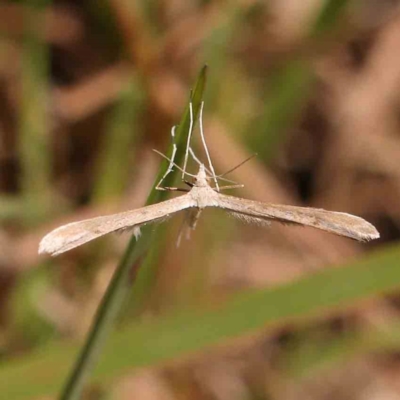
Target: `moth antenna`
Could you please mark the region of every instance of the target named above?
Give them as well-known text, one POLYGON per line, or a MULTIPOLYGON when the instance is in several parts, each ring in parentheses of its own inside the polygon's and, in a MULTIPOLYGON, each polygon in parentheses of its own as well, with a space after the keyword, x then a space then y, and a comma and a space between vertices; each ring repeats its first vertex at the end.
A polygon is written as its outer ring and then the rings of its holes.
POLYGON ((236 181, 225 178, 222 178, 217 176, 217 179, 222 180, 222 181, 231 183, 235 184, 239 184, 239 182, 236 182, 236 181))
MULTIPOLYGON (((171 159, 165 155, 161 152, 156 149, 152 149, 153 151, 165 159, 171 162, 171 159)), ((183 169, 179 166, 176 163, 172 162, 172 165, 176 167, 178 170, 183 172, 183 169)), ((196 175, 186 172, 184 173, 192 177, 196 177, 196 175)))
POLYGON ((212 172, 206 167, 204 165, 198 158, 195 154, 192 148, 190 146, 189 151, 191 155, 195 161, 199 166, 202 165, 203 165, 205 169, 208 174, 212 175, 212 172))
MULTIPOLYGON (((192 148, 190 146, 189 151, 190 153, 193 158, 198 164, 199 165, 203 165, 196 155, 195 154, 192 148)), ((222 176, 217 176, 217 178, 223 180, 223 181, 239 185, 239 183, 235 181, 228 179, 220 177, 222 176)), ((205 169, 207 173, 211 176, 212 176, 212 174, 210 170, 206 167, 204 166, 205 169)))
POLYGON ((217 176, 217 178, 221 178, 226 175, 234 171, 249 161, 253 158, 257 156, 257 153, 254 153, 254 154, 250 156, 240 163, 234 167, 220 175, 217 176))

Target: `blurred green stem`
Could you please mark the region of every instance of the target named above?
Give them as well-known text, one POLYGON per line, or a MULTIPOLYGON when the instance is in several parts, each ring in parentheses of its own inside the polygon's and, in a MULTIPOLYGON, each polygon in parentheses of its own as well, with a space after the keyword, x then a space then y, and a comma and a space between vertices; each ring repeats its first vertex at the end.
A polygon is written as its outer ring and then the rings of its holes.
MULTIPOLYGON (((132 283, 136 278, 137 272, 147 251, 153 243, 153 234, 151 230, 145 228, 143 234, 138 243, 133 236, 127 249, 116 270, 98 309, 86 341, 60 396, 60 400, 78 400, 85 384, 101 352, 107 337, 114 324, 122 304, 130 291, 132 283)), ((200 72, 191 100, 193 104, 194 113, 196 118, 202 100, 206 77, 206 66, 200 72)), ((178 145, 188 130, 189 124, 189 111, 187 106, 176 133, 176 138, 178 145)), ((167 192, 158 192, 153 189, 148 199, 147 204, 163 200, 167 192)), ((165 182, 165 186, 172 186, 173 175, 169 174, 165 182)), ((167 167, 167 163, 165 160, 156 181, 158 181, 167 167)), ((139 288, 145 275, 139 274, 139 288)), ((178 155, 182 156, 182 150, 178 155)), ((134 290, 138 285, 134 285, 134 290)))
POLYGON ((49 190, 50 161, 49 159, 48 110, 49 105, 47 81, 48 77, 49 53, 47 46, 39 35, 45 14, 44 9, 50 1, 29 1, 25 10, 25 29, 22 68, 22 97, 20 117, 19 147, 22 170, 22 186, 25 199, 31 203, 33 199, 43 198, 49 190))
MULTIPOLYGON (((309 58, 300 55, 279 68, 268 80, 269 87, 267 91, 267 96, 263 99, 264 109, 261 116, 254 123, 254 138, 252 146, 263 160, 268 160, 276 153, 278 145, 284 141, 289 130, 307 102, 314 80, 314 72, 309 58)), ((324 39, 335 31, 344 15, 350 0, 325 0, 321 6, 319 13, 308 29, 307 36, 312 46, 322 43, 324 39)))
POLYGON ((112 111, 100 151, 100 155, 98 160, 97 177, 94 192, 93 199, 95 203, 107 203, 112 198, 121 195, 124 187, 126 187, 130 163, 129 156, 132 152, 132 148, 140 131, 140 125, 137 121, 140 106, 142 99, 137 77, 133 76, 126 83, 120 94, 119 98, 112 111))

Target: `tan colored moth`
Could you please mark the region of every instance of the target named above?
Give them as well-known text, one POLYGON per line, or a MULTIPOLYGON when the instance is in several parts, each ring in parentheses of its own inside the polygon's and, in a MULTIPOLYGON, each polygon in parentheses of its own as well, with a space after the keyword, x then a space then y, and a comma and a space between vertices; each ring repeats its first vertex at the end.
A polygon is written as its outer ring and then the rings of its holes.
MULTIPOLYGON (((132 228, 136 229, 146 224, 162 220, 174 214, 184 210, 191 210, 190 228, 194 229, 201 212, 208 207, 220 208, 250 222, 263 223, 277 222, 308 226, 360 241, 368 241, 379 237, 379 233, 373 225, 361 218, 347 213, 328 211, 321 209, 264 203, 222 194, 220 190, 243 186, 241 185, 220 186, 218 180, 229 180, 222 178, 225 174, 217 176, 214 170, 204 137, 202 122, 203 103, 202 103, 199 116, 199 129, 209 168, 199 161, 190 146, 191 137, 193 128, 193 109, 190 103, 190 124, 183 168, 179 168, 174 162, 176 147, 174 143, 171 159, 157 152, 170 161, 168 169, 155 188, 159 190, 174 190, 185 191, 186 194, 166 201, 121 213, 93 218, 64 225, 48 233, 41 241, 39 247, 39 253, 47 253, 53 256, 58 255, 107 234, 132 228), (182 171, 182 180, 189 185, 190 189, 169 188, 160 186, 166 177, 175 167, 182 171), (197 175, 189 174, 186 170, 189 155, 200 165, 197 175), (193 183, 185 180, 186 175, 194 178, 193 183)), ((174 127, 171 135, 174 137, 174 127)))

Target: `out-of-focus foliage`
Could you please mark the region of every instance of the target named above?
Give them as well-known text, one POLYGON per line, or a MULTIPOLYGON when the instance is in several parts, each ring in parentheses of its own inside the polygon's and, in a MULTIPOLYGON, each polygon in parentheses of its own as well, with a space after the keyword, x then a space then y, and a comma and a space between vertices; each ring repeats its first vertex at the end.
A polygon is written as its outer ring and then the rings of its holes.
MULTIPOLYGON (((398 258, 400 252, 398 248, 392 248, 340 269, 327 270, 310 277, 303 278, 298 281, 272 289, 245 290, 231 297, 217 308, 213 306, 185 308, 177 310, 165 316, 150 320, 132 323, 121 332, 115 334, 103 356, 104 362, 100 363, 95 374, 96 382, 100 382, 114 378, 127 368, 135 369, 159 364, 164 361, 188 355, 214 344, 222 344, 227 339, 258 332, 277 331, 290 322, 303 330, 310 320, 320 320, 325 315, 336 316, 340 306, 352 304, 350 313, 360 301, 381 295, 395 292, 398 288, 400 270, 391 267, 398 258), (348 285, 349 279, 357 283, 348 285)), ((282 360, 290 366, 287 371, 295 376, 305 374, 310 369, 320 373, 318 366, 324 363, 332 363, 332 358, 346 361, 355 355, 370 351, 379 352, 396 350, 400 344, 400 325, 394 321, 387 326, 384 334, 378 330, 357 332, 351 331, 341 335, 340 342, 347 344, 345 348, 338 346, 337 339, 328 345, 319 343, 316 347, 319 352, 316 356, 309 347, 304 349, 303 337, 298 341, 296 348, 282 360), (298 359, 300 350, 302 358, 298 359)), ((0 387, 1 392, 8 398, 24 399, 34 395, 55 393, 59 386, 69 365, 71 354, 71 346, 52 345, 44 351, 29 358, 29 362, 23 364, 17 363, 3 370, 4 383, 0 387), (45 375, 41 374, 42 366, 48 364, 59 366, 45 375), (22 393, 19 386, 22 379, 29 390, 22 393)))
MULTIPOLYGON (((374 243, 360 244, 324 233, 274 224, 268 229, 243 224, 217 211, 204 212, 192 237, 175 247, 182 223, 180 216, 149 228, 137 247, 151 245, 148 256, 136 260, 116 331, 111 336, 83 398, 202 399, 277 398, 345 399, 400 398, 398 379, 399 321, 399 179, 400 7, 397 1, 315 0, 223 1, 45 1, 2 2, 0 8, 0 392, 7 400, 57 396, 71 369, 96 311, 129 240, 129 234, 107 237, 54 259, 36 255, 38 242, 47 231, 64 223, 141 206, 150 193, 162 160, 150 149, 167 152, 172 125, 179 123, 197 75, 205 63, 209 66, 204 119, 206 138, 216 170, 222 174, 256 151, 258 156, 228 176, 246 185, 234 194, 263 201, 313 206, 360 215, 378 227, 382 238, 374 243)), ((195 150, 203 157, 198 135, 194 133, 195 150)))

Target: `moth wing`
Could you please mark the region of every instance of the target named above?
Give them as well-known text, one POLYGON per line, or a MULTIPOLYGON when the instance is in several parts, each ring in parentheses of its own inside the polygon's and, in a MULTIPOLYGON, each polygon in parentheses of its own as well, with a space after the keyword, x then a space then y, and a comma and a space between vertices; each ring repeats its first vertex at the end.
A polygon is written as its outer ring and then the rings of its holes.
POLYGON ((373 225, 361 218, 347 213, 329 211, 321 209, 313 208, 279 205, 254 201, 221 194, 218 194, 218 203, 220 207, 241 215, 246 219, 246 217, 286 223, 292 223, 300 225, 313 227, 339 235, 351 238, 360 241, 368 241, 374 239, 379 238, 379 233, 373 225))
POLYGON ((195 202, 187 195, 182 196, 141 208, 111 215, 97 217, 67 224, 56 229, 47 234, 41 241, 39 245, 39 253, 47 253, 53 256, 58 255, 109 233, 131 228, 153 222, 185 209, 195 206, 195 202))
POLYGON ((258 218, 247 215, 237 212, 229 211, 229 214, 236 218, 237 219, 245 223, 250 224, 256 225, 262 227, 269 227, 271 224, 271 220, 270 220, 263 218, 258 218))

